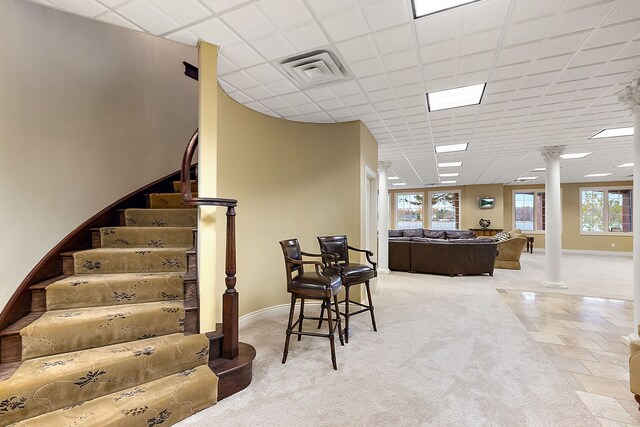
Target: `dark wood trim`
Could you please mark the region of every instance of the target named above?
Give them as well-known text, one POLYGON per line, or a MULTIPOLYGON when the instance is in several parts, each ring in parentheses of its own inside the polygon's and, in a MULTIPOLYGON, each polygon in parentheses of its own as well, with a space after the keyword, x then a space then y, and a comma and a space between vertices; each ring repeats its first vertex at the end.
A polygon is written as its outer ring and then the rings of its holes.
POLYGON ((183 64, 185 68, 184 74, 189 77, 197 81, 199 80, 199 68, 185 61, 183 61, 183 64))
POLYGON ((252 375, 252 361, 255 359, 256 351, 254 347, 248 344, 240 342, 238 354, 234 359, 219 358, 209 362, 208 366, 219 377, 218 390, 218 400, 221 400, 238 392, 244 389, 251 383, 252 375))
POLYGON ((64 252, 71 252, 91 248, 92 242, 91 228, 97 228, 107 226, 112 226, 119 223, 119 209, 140 207, 145 208, 145 194, 157 192, 173 192, 172 181, 180 179, 180 170, 167 175, 145 186, 126 195, 100 211, 88 219, 69 234, 45 255, 26 277, 19 286, 0 314, 0 330, 4 329, 30 313, 32 304, 31 285, 62 275, 62 258, 60 254, 64 252))

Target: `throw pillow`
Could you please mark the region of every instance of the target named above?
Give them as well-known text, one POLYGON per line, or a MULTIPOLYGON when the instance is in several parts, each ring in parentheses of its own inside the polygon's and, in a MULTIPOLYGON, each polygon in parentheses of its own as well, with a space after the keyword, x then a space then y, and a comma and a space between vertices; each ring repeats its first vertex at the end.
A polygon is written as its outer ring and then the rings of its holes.
POLYGON ((406 229, 402 230, 403 234, 403 237, 423 237, 423 229, 419 228, 421 229, 406 229))
POLYGON ((424 229, 424 235, 426 238, 437 239, 444 239, 445 237, 445 232, 442 230, 436 230, 424 229))
POLYGON ((500 232, 499 232, 494 236, 497 241, 505 241, 509 239, 511 237, 509 233, 504 231, 500 232))
POLYGON ((388 229, 389 233, 388 237, 402 237, 402 230, 389 230, 388 229))

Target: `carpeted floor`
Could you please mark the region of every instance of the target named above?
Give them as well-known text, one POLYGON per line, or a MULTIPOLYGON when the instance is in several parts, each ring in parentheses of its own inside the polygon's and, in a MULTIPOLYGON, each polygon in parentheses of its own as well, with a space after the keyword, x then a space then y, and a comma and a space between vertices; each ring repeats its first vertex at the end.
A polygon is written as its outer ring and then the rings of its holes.
MULTIPOLYGON (((455 277, 400 273, 380 277, 375 285, 374 298, 379 332, 373 333, 367 315, 353 317, 350 343, 344 347, 337 346, 338 372, 331 370, 328 339, 304 337, 301 342, 292 341, 287 364, 280 363, 287 319, 285 313, 246 327, 241 332, 242 339, 256 347, 258 354, 254 364, 254 380, 248 389, 182 422, 181 426, 219 425, 224 426, 269 425, 294 426, 376 425, 437 426, 583 426, 600 425, 508 306, 495 288, 546 290, 539 285, 543 275, 544 254, 523 254, 523 269, 519 271, 497 270, 494 278, 485 276, 455 277)), ((608 266, 623 278, 631 263, 627 258, 607 257, 604 261, 578 255, 568 255, 564 261, 565 271, 571 271, 567 293, 579 294, 586 292, 599 296, 629 297, 631 289, 630 275, 624 280, 613 283, 602 276, 608 266), (581 289, 575 281, 580 278, 588 283, 581 289)))

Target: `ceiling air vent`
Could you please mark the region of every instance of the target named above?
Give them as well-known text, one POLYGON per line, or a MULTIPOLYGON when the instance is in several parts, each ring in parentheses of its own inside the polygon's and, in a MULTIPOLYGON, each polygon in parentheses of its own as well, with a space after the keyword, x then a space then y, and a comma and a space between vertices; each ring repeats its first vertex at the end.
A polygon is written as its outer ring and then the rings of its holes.
POLYGON ((336 56, 331 52, 324 50, 319 50, 283 60, 281 65, 288 75, 302 88, 315 86, 330 83, 341 80, 347 77, 346 71, 336 56))

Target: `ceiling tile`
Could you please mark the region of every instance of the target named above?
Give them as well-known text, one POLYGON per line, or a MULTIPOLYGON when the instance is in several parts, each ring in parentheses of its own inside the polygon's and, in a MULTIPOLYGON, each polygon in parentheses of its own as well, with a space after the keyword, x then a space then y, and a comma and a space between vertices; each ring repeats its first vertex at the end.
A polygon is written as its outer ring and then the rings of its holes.
POLYGON ((352 71, 354 76, 359 78, 384 73, 385 69, 381 62, 379 58, 374 58, 367 60, 354 63, 348 65, 352 71))
POLYGON ((357 0, 308 0, 308 3, 311 7, 314 12, 319 16, 326 15, 326 14, 357 5, 357 0))
POLYGON ((460 55, 466 55, 480 52, 493 51, 497 48, 501 32, 499 29, 466 36, 460 44, 460 55))
POLYGON ((117 9, 118 13, 138 26, 151 33, 157 35, 170 32, 180 26, 178 22, 153 6, 148 0, 135 0, 125 4, 117 9))
POLYGON ((263 55, 268 60, 275 60, 296 55, 298 52, 292 44, 280 33, 275 33, 252 41, 251 46, 263 55))
POLYGON ((621 3, 619 3, 619 7, 616 7, 610 15, 606 18, 605 24, 616 23, 626 21, 633 19, 640 19, 640 9, 637 0, 626 0, 621 3))
POLYGON ((49 0, 49 2, 63 9, 72 13, 89 17, 94 17, 100 14, 108 11, 108 9, 101 4, 93 0, 49 0))
POLYGON ((381 55, 384 55, 397 52, 401 52, 413 48, 414 43, 411 26, 407 24, 373 34, 375 41, 381 55))
POLYGON ((350 7, 332 15, 321 18, 321 21, 325 29, 333 41, 336 42, 365 34, 369 31, 368 27, 360 8, 356 7, 350 7))
POLYGON ((282 29, 308 21, 312 19, 311 15, 305 5, 301 0, 261 0, 257 5, 263 12, 278 28, 282 29))
POLYGON ((210 43, 215 44, 221 47, 225 47, 240 43, 242 40, 231 30, 217 18, 215 17, 189 27, 189 30, 202 39, 210 43))
POLYGON ((458 54, 458 49, 459 39, 452 39, 442 42, 428 45, 420 47, 420 54, 422 63, 424 64, 428 62, 435 62, 443 60, 456 58, 458 54))
POLYGON ((262 64, 251 67, 244 70, 247 74, 256 80, 263 83, 267 83, 282 79, 283 75, 270 64, 266 63, 262 63, 262 64))
POLYGON ((183 0, 179 1, 171 0, 154 0, 152 4, 170 16, 182 25, 187 25, 199 20, 205 19, 210 16, 209 10, 204 7, 196 0, 183 0))
POLYGON ((553 22, 553 17, 544 17, 539 19, 531 20, 511 25, 508 28, 503 42, 503 46, 509 46, 537 41, 545 38, 549 28, 553 22))
POLYGON ((414 21, 419 44, 426 45, 442 42, 460 37, 462 24, 462 15, 459 8, 448 11, 450 13, 441 13, 428 16, 418 19, 414 21))
POLYGON ((305 90, 305 93, 312 99, 317 102, 320 101, 328 100, 336 98, 336 96, 331 89, 327 86, 318 86, 320 87, 310 88, 305 90))
POLYGON ((289 81, 283 78, 282 79, 272 82, 264 84, 268 89, 272 91, 278 95, 282 95, 300 90, 289 81))
POLYGON ((411 8, 409 1, 383 0, 365 6, 364 9, 365 15, 372 31, 376 31, 409 22, 412 20, 412 14, 409 9, 411 8))
MULTIPOLYGON (((114 12, 102 13, 99 17, 98 17, 101 21, 120 26, 138 31, 142 31, 142 29, 136 25, 127 20, 121 16, 114 12)), ((191 34, 192 38, 189 34, 176 35, 178 36, 176 38, 168 37, 169 39, 183 43, 193 45, 198 42, 196 37, 191 34), (194 42, 193 37, 195 37, 195 41, 194 42)))
POLYGON ((383 61, 387 70, 390 71, 398 70, 417 66, 418 64, 417 54, 412 50, 408 51, 400 52, 383 56, 383 61))
POLYGON ((320 29, 315 22, 311 21, 299 26, 284 31, 284 34, 300 54, 315 49, 322 47, 328 44, 328 41, 320 29))
POLYGON ((251 0, 199 0, 215 13, 220 13, 235 7, 246 4, 251 0))
POLYGON ((222 80, 240 90, 246 89, 251 87, 258 86, 258 82, 254 80, 242 71, 236 71, 220 77, 222 80))
POLYGON ((253 4, 228 12, 219 17, 234 30, 239 35, 246 39, 253 39, 274 32, 275 28, 271 22, 262 11, 258 8, 256 4, 253 4))
POLYGON ((557 0, 520 0, 515 3, 514 9, 511 16, 512 22, 517 22, 525 20, 529 20, 554 15, 561 11, 563 4, 564 3, 557 0))
POLYGON ((341 42, 336 44, 339 52, 345 60, 347 64, 364 60, 376 57, 378 53, 372 37, 369 35, 356 38, 341 42))
POLYGON ((238 44, 230 46, 221 46, 220 52, 226 56, 229 60, 241 68, 248 67, 264 62, 263 58, 259 55, 252 48, 245 44, 238 44))

